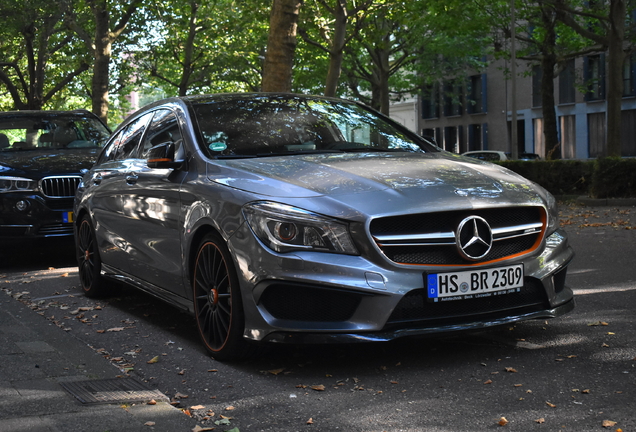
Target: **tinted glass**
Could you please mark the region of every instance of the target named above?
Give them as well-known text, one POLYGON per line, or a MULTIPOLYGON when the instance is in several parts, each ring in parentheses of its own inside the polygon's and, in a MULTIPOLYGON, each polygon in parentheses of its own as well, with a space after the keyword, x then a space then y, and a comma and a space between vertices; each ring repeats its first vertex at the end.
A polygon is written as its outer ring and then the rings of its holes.
POLYGON ((118 132, 109 145, 100 159, 100 162, 116 160, 122 160, 137 157, 139 153, 139 145, 147 125, 152 117, 153 113, 147 113, 129 124, 123 131, 118 132))
POLYGON ((11 114, 0 117, 0 151, 27 150, 35 150, 41 148, 69 149, 74 148, 98 148, 103 146, 110 135, 108 129, 97 119, 91 116, 86 116, 82 114, 62 113, 52 113, 42 112, 42 116, 11 114))
POLYGON ((414 134, 396 126, 382 117, 356 104, 335 102, 330 100, 273 96, 248 99, 234 99, 198 104, 193 107, 200 130, 201 148, 211 157, 262 156, 303 152, 348 151, 399 151, 416 152, 437 151, 414 134))
POLYGON ((170 143, 175 144, 176 153, 178 154, 182 143, 181 134, 176 115, 171 111, 166 109, 164 110, 157 110, 154 114, 152 122, 144 140, 144 144, 142 150, 142 158, 147 159, 147 153, 151 148, 161 144, 170 143))

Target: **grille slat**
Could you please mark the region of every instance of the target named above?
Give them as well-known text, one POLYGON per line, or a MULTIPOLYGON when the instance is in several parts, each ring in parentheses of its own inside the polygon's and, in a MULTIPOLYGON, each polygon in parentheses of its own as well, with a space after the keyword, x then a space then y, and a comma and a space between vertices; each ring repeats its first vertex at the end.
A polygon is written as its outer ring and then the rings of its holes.
POLYGON ((49 177, 43 178, 40 182, 40 187, 44 196, 51 198, 69 198, 74 197, 77 188, 81 180, 81 176, 75 176, 61 177, 55 176, 57 177, 49 177))
POLYGON ((386 217, 373 220, 370 226, 370 234, 376 239, 379 249, 393 262, 410 265, 464 265, 474 263, 465 259, 459 254, 452 237, 460 222, 468 216, 479 216, 485 219, 492 229, 495 240, 489 253, 477 262, 487 262, 530 251, 537 244, 543 233, 544 210, 540 207, 507 207, 501 208, 455 211, 386 217), (418 237, 423 241, 417 242, 412 241, 418 237), (499 232, 503 238, 499 238, 499 232))

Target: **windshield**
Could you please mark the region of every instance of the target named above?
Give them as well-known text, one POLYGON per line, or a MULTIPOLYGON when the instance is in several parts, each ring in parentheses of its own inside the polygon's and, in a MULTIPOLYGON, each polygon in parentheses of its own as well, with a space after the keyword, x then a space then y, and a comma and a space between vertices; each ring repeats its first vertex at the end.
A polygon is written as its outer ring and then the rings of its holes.
POLYGON ((13 114, 0 116, 0 152, 34 150, 48 148, 62 149, 71 148, 101 148, 110 135, 108 130, 98 119, 78 114, 54 114, 43 111, 41 115, 29 115, 13 114))
POLYGON ((347 103, 324 99, 289 96, 265 96, 251 99, 233 99, 197 104, 193 108, 200 130, 201 147, 208 156, 221 158, 267 156, 286 154, 355 151, 359 152, 378 151, 425 152, 437 150, 424 140, 395 125, 378 115, 354 103, 347 103))

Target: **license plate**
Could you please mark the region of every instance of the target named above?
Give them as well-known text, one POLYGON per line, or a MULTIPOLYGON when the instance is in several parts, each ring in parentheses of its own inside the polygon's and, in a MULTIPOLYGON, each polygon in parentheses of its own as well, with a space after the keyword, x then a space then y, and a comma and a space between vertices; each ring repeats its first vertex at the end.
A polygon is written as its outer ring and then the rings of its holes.
POLYGON ((428 299, 435 302, 468 299, 508 294, 520 291, 523 286, 524 272, 523 264, 511 266, 449 273, 427 274, 427 283, 428 299))
POLYGON ((73 216, 73 212, 64 212, 62 215, 62 221, 65 223, 71 223, 74 221, 73 216))

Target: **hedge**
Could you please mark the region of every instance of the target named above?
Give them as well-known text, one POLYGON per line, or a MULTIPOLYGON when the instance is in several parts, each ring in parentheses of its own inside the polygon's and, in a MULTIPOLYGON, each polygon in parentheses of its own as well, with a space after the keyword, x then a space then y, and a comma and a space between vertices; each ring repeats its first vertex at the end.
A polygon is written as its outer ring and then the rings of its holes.
POLYGON ((501 165, 539 184, 555 195, 567 195, 588 196, 594 198, 631 198, 636 197, 636 159, 626 158, 603 158, 592 160, 565 160, 543 161, 501 161, 501 165))

